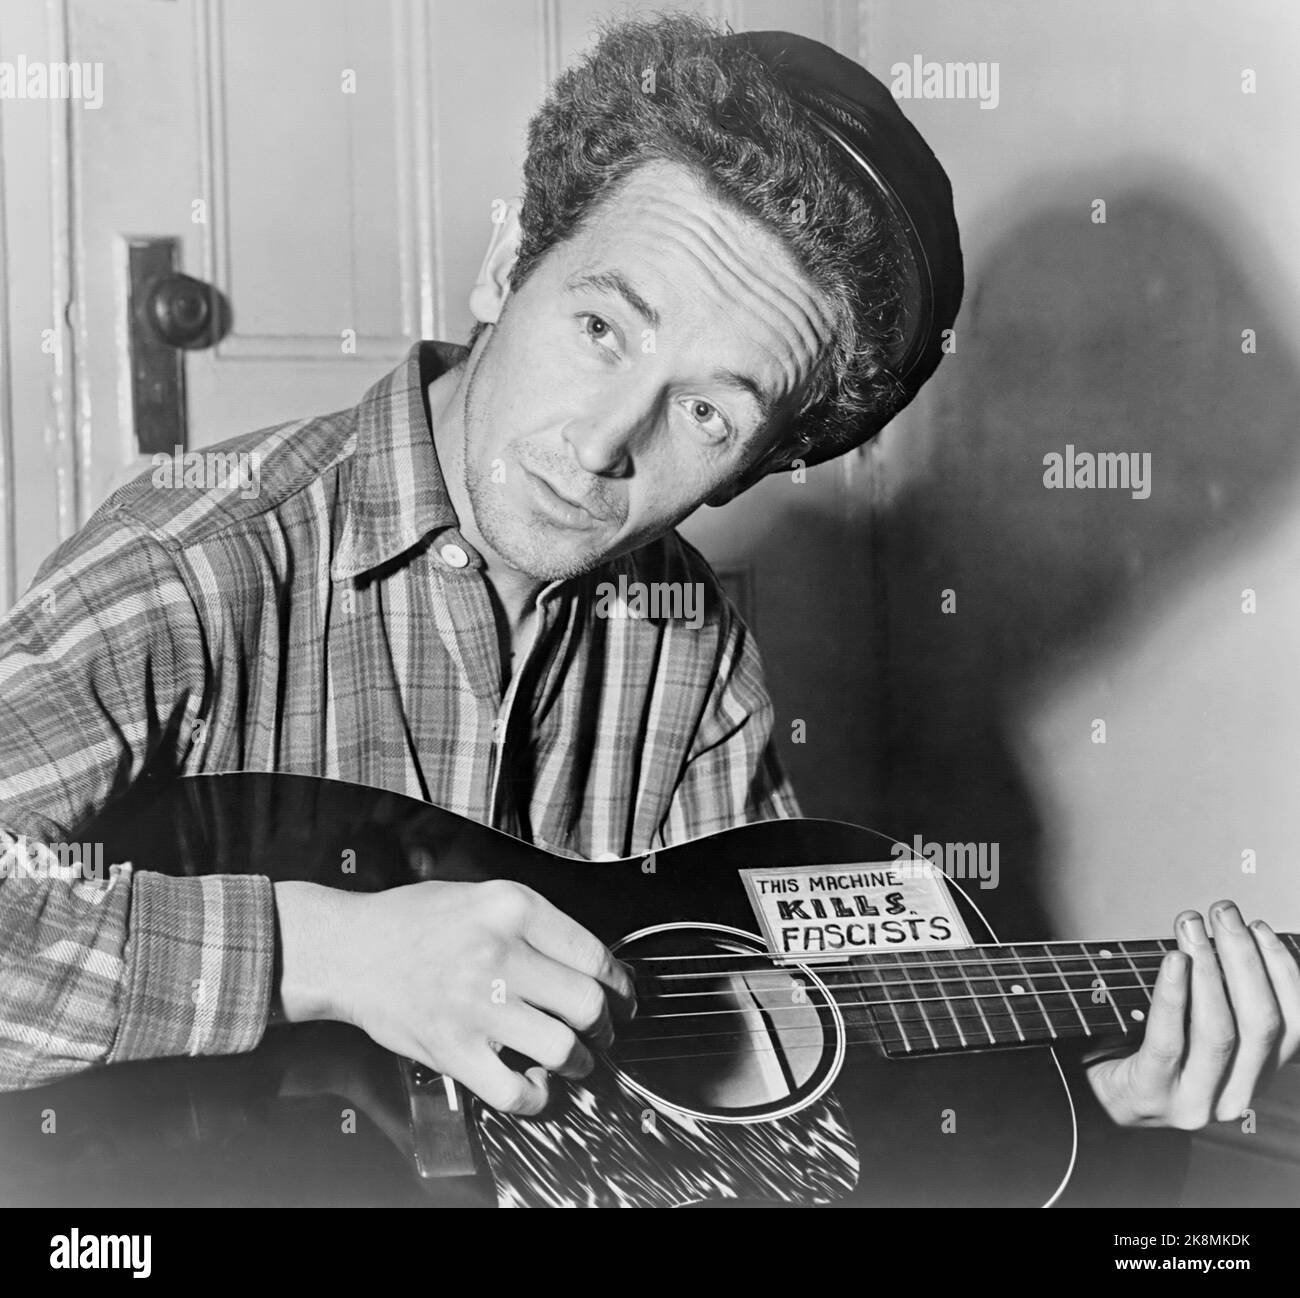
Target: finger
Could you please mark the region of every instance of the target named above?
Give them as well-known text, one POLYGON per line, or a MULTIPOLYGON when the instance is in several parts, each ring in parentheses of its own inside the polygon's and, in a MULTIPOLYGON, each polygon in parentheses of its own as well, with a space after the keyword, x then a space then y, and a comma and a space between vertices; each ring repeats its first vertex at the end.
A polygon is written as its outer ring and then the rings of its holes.
POLYGON ((1282 1018, 1282 1033, 1277 1048, 1277 1064, 1285 1063, 1295 1055, 1300 1046, 1300 965, 1265 921, 1257 920, 1251 926, 1267 971, 1282 1018))
POLYGON ((1181 948, 1191 959, 1189 1032, 1187 1054, 1179 1083, 1178 1109, 1185 1125, 1198 1128, 1212 1120, 1216 1100, 1227 1077, 1236 1046, 1236 1031, 1218 961, 1202 917, 1195 911, 1182 913, 1177 922, 1178 940, 1181 948))
POLYGON ((502 1044, 535 1061, 549 1071, 571 1078, 585 1077, 595 1065, 591 1053, 570 1027, 556 1018, 521 1002, 510 1002, 494 1011, 489 1030, 493 1037, 502 1044))
POLYGON ((629 1016, 635 1009, 635 991, 627 970, 595 936, 542 897, 535 895, 524 921, 523 937, 540 953, 602 983, 614 995, 617 1007, 629 1016))
POLYGON ((1143 1041, 1134 1062, 1134 1079, 1138 1095, 1147 1110, 1145 1116, 1163 1116, 1172 1100, 1185 1055, 1189 960, 1180 952, 1169 952, 1162 961, 1153 990, 1150 1013, 1143 1041))
POLYGON ((506 1067, 486 1043, 482 1043, 443 1070, 470 1089, 487 1105, 502 1112, 532 1117, 544 1109, 549 1099, 549 1087, 545 1069, 537 1067, 520 1074, 506 1067))
POLYGON ((556 1016, 589 1039, 598 1050, 609 1050, 614 1038, 610 1009, 605 987, 596 980, 542 955, 530 947, 524 947, 511 957, 508 986, 523 1000, 540 1010, 556 1016))
POLYGON ((1227 1077, 1215 1107, 1216 1120, 1227 1121, 1238 1118, 1247 1107, 1263 1075, 1272 1062, 1282 1027, 1282 1018, 1260 950, 1234 903, 1220 900, 1211 907, 1210 916, 1224 982, 1236 1026, 1237 1044, 1227 1077))

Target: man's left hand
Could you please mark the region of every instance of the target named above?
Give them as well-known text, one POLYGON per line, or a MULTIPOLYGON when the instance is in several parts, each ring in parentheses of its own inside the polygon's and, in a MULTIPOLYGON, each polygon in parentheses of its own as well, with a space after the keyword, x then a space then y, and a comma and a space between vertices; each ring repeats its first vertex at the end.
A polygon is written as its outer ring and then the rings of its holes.
POLYGON ((1146 1033, 1141 1049, 1125 1057, 1098 1062, 1088 1069, 1088 1077, 1103 1108, 1122 1126, 1170 1126, 1192 1131, 1213 1122, 1239 1119, 1270 1072, 1294 1055, 1300 1043, 1300 968, 1274 932, 1261 920, 1247 927, 1234 902, 1222 900, 1210 908, 1214 946, 1199 912, 1185 911, 1175 922, 1179 950, 1164 957, 1154 989, 1146 1033))

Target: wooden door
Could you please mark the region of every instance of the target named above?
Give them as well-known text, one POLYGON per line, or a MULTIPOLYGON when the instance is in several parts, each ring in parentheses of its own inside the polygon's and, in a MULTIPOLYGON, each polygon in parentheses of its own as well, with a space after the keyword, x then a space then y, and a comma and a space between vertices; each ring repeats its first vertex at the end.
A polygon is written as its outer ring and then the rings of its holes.
MULTIPOLYGON (((51 173, 66 190, 67 310, 60 332, 57 463, 24 458, 18 491, 39 490, 41 473, 61 474, 57 535, 43 510, 39 543, 8 552, 16 589, 22 589, 44 553, 83 522, 113 488, 148 466, 136 442, 126 327, 127 249, 132 238, 176 238, 181 271, 211 283, 229 302, 234 327, 214 348, 185 354, 189 447, 201 447, 274 422, 350 406, 422 336, 464 342, 472 322, 466 300, 487 243, 493 200, 517 195, 527 118, 556 72, 587 43, 598 19, 655 4, 611 0, 252 0, 50 0, 42 26, 36 0, 18 0, 29 20, 72 60, 102 63, 103 103, 95 112, 72 106, 50 130, 66 144, 51 173)), ((782 750, 809 811, 865 819, 870 725, 865 686, 869 623, 865 557, 864 461, 855 457, 811 471, 805 481, 771 480, 722 510, 702 509, 683 530, 715 562, 757 629, 778 709, 782 750)), ((857 6, 847 0, 801 3, 719 1, 693 7, 726 18, 736 29, 794 29, 858 55, 857 6)))

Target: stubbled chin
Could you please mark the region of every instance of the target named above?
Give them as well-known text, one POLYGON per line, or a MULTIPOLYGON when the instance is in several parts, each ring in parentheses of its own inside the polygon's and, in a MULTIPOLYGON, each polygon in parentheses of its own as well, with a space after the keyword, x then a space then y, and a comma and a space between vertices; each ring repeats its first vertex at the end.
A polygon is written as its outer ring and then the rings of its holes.
POLYGON ((608 538, 599 532, 579 537, 550 525, 543 519, 524 519, 514 516, 508 522, 495 517, 480 523, 485 539, 510 567, 537 579, 550 581, 572 578, 590 571, 604 562, 611 548, 608 538))

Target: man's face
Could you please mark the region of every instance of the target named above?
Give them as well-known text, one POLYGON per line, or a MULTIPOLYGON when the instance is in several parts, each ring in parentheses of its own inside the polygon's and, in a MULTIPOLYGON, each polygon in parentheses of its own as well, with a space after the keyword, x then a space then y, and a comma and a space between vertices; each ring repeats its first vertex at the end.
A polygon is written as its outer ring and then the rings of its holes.
POLYGON ((829 318, 813 286, 777 237, 755 221, 706 195, 688 170, 659 161, 639 168, 574 238, 550 250, 505 305, 493 332, 472 358, 465 399, 465 478, 479 533, 509 567, 541 580, 575 576, 661 535, 734 479, 773 444, 784 412, 797 397, 829 335, 829 318))

